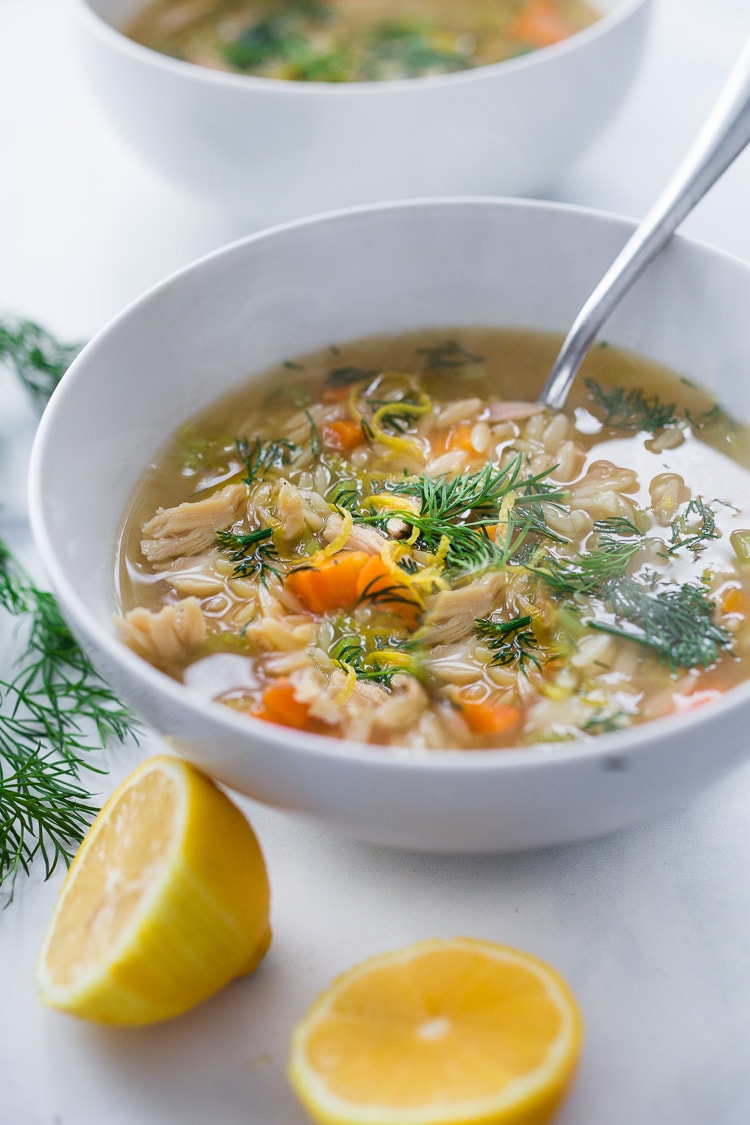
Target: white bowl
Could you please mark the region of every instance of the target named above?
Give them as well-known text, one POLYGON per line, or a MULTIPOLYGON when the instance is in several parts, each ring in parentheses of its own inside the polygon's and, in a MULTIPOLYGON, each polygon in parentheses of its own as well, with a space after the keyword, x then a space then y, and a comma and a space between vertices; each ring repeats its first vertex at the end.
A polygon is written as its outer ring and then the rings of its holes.
POLYGON ((510 61, 444 76, 386 82, 339 84, 291 82, 224 73, 172 59, 128 40, 121 31, 144 0, 70 0, 84 67, 99 106, 135 150, 173 180, 256 227, 334 208, 389 199, 456 194, 539 194, 604 129, 632 86, 646 39, 651 0, 596 0, 604 14, 599 22, 559 44, 510 61))
MULTIPOLYGON (((36 542, 65 614, 96 665, 128 702, 192 761, 224 782, 264 802, 303 812, 366 840, 414 848, 465 851, 521 849, 605 833, 677 806, 748 757, 750 685, 737 687, 712 706, 583 743, 513 750, 424 754, 356 745, 274 726, 204 701, 139 658, 118 640, 113 629, 115 544, 131 491, 167 435, 214 398, 290 356, 356 337, 444 325, 507 325, 564 332, 581 302, 633 228, 626 220, 559 205, 509 200, 418 201, 349 211, 263 232, 210 255, 148 292, 95 338, 72 365, 43 416, 33 450, 30 480, 31 519, 36 542)), ((750 267, 688 240, 678 238, 662 253, 606 326, 607 339, 664 363, 730 399, 734 416, 750 420, 750 317, 750 267)))

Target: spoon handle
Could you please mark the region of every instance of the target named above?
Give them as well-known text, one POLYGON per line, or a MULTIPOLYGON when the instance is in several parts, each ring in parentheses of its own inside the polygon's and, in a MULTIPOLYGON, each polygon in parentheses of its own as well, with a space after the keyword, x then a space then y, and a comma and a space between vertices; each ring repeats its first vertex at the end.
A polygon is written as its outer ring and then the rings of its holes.
POLYGON ((552 367, 538 400, 556 410, 562 407, 574 378, 599 328, 645 268, 663 247, 679 225, 750 141, 750 38, 744 48, 701 131, 673 176, 584 304, 574 322, 552 367))

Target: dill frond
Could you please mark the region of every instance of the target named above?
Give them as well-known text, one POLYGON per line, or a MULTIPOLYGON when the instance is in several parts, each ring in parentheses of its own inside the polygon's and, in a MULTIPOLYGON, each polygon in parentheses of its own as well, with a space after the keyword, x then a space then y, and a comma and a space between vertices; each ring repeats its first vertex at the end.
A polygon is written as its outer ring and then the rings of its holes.
POLYGON ((269 469, 290 463, 293 455, 297 450, 297 446, 292 442, 286 439, 276 439, 263 443, 258 435, 252 444, 247 438, 236 439, 235 445, 238 455, 244 466, 246 474, 243 479, 244 483, 251 485, 257 480, 261 479, 269 469))
POLYGON ((664 404, 658 395, 648 396, 639 388, 627 388, 616 386, 605 388, 594 378, 586 378, 584 383, 588 390, 591 402, 603 425, 631 432, 654 432, 667 426, 676 424, 679 420, 674 403, 664 404))
POLYGON ((90 752, 104 747, 112 736, 121 742, 136 735, 137 723, 98 674, 71 634, 53 594, 38 589, 4 542, 0 541, 0 606, 16 622, 19 654, 6 678, 0 678, 0 886, 13 888, 18 872, 27 870, 37 854, 43 857, 46 875, 50 875, 61 859, 67 863, 96 811, 86 791, 77 781, 82 770, 99 772, 89 757, 90 752))
POLYGON ((530 663, 537 667, 542 663, 536 651, 539 647, 531 625, 532 619, 531 615, 523 615, 507 621, 499 621, 492 617, 477 619, 474 624, 475 633, 483 640, 492 653, 491 666, 506 666, 517 663, 521 672, 528 674, 527 664, 530 663))
POLYGON ((6 363, 14 372, 31 397, 36 407, 42 409, 70 364, 81 349, 82 345, 62 343, 35 322, 20 318, 0 318, 0 363, 6 363))
POLYGON ((272 539, 273 531, 271 527, 262 527, 248 533, 237 533, 227 530, 216 532, 216 539, 219 546, 227 555, 228 559, 236 564, 233 573, 233 577, 245 578, 258 574, 261 581, 266 585, 269 574, 279 577, 280 573, 275 564, 280 561, 278 553, 272 539))

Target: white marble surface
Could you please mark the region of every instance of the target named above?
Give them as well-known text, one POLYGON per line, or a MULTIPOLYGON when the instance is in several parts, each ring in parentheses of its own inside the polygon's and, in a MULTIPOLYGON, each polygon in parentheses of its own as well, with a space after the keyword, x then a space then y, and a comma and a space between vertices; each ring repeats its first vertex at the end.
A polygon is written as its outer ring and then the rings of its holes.
MULTIPOLYGON (((147 1031, 98 1030, 42 1009, 34 994, 32 966, 60 879, 20 881, 14 903, 0 915, 0 1125, 302 1125, 305 1119, 283 1077, 291 1025, 331 977, 368 954, 434 935, 471 934, 518 945, 550 960, 566 975, 581 1001, 588 1032, 580 1073, 558 1125, 745 1125, 750 1118, 750 879, 750 766, 678 814, 608 839, 535 854, 494 858, 414 856, 342 842, 294 818, 245 802, 266 851, 273 888, 274 946, 260 971, 182 1019, 147 1031)), ((130 155, 99 116, 67 55, 63 8, 57 0, 0 0, 0 309, 36 318, 67 339, 86 338, 146 287, 194 257, 241 233, 229 220, 184 197, 130 155)), ((561 198, 639 217, 661 188, 702 120, 750 28, 748 0, 657 0, 651 45, 634 93, 607 135, 549 192, 561 198)), ((8 376, 0 372, 0 528, 33 567, 38 567, 24 524, 23 478, 35 418, 8 376)), ((746 152, 683 227, 693 235, 750 261, 750 153, 746 152)), ((112 750, 102 793, 156 747, 149 738, 138 747, 112 750)))

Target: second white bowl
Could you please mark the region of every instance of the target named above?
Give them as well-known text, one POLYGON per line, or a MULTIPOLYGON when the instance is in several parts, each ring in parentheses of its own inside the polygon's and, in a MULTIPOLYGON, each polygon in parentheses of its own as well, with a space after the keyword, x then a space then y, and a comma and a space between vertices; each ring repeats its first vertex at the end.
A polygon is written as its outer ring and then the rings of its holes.
POLYGON ((652 0, 597 0, 603 16, 596 24, 561 43, 512 60, 449 75, 384 82, 331 84, 284 81, 224 73, 169 58, 130 41, 121 31, 144 0, 69 0, 85 69, 98 104, 132 149, 176 182, 256 227, 334 208, 389 199, 457 194, 541 194, 558 174, 600 134, 620 106, 634 80, 645 43, 652 0))

